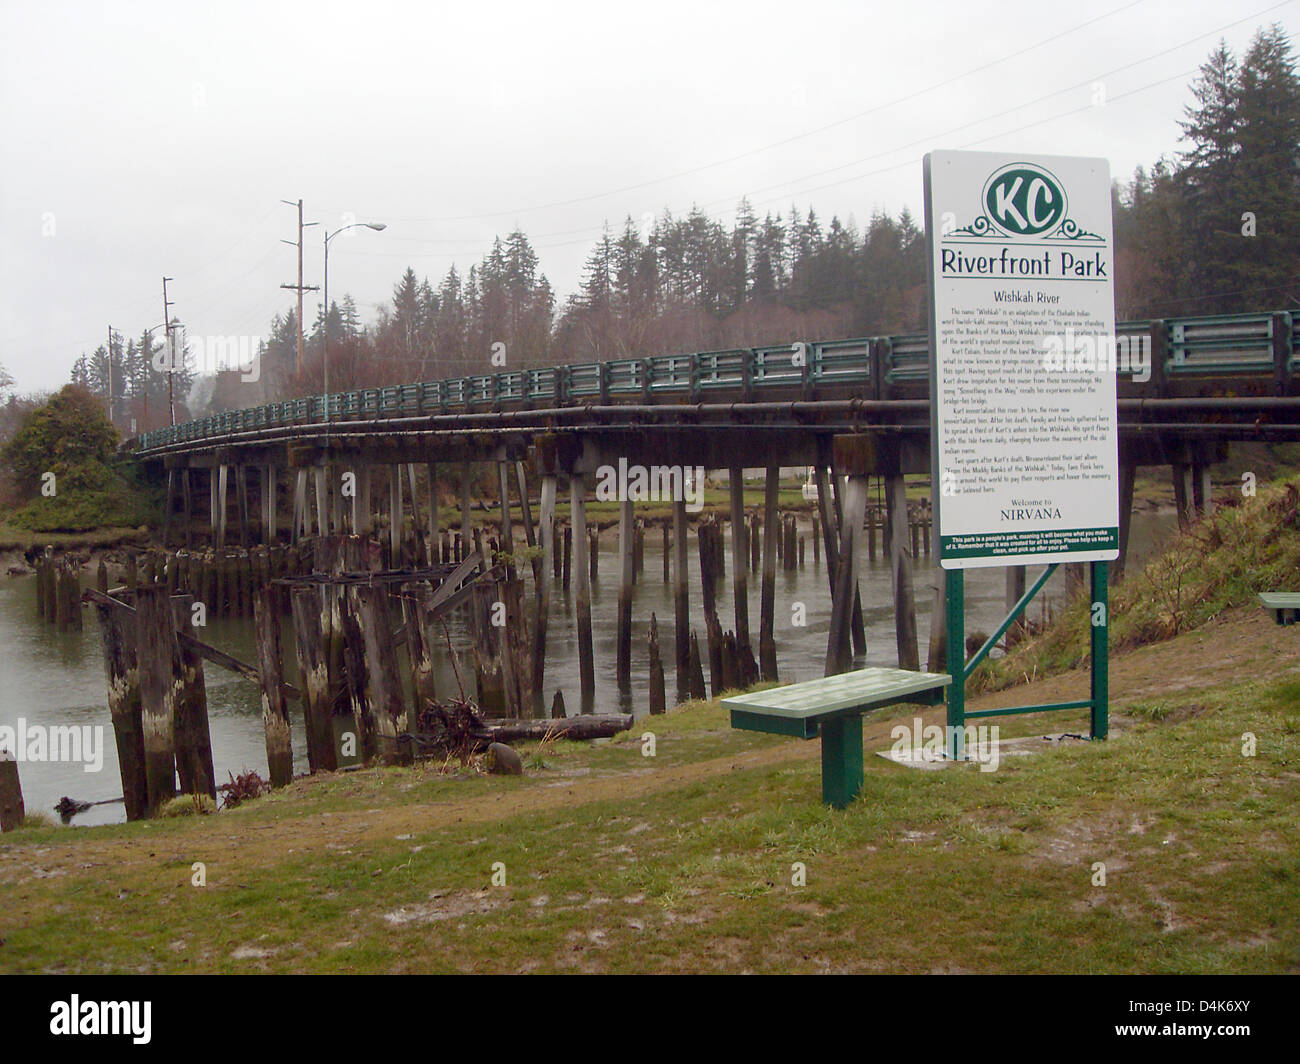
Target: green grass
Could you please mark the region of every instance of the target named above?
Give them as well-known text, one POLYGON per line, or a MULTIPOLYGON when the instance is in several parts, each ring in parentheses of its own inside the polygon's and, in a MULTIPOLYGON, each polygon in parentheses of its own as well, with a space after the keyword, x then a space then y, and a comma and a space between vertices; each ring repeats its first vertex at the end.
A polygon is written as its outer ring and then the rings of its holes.
MULTIPOLYGON (((1141 568, 1127 574, 1109 593, 1110 644, 1112 652, 1157 642, 1201 627, 1232 607, 1251 605, 1261 590, 1300 590, 1300 479, 1259 486, 1257 495, 1220 508, 1177 534, 1141 568)), ((983 662, 972 678, 972 690, 995 690, 1023 680, 1024 676, 1046 676, 1085 664, 1089 650, 1090 600, 1081 590, 1056 622, 1037 637, 1023 642, 1001 660, 983 662)))
POLYGON ((558 745, 544 757, 550 766, 523 779, 378 768, 301 784, 233 812, 79 831, 28 828, 0 846, 0 894, 6 915, 0 966, 4 971, 763 971, 1274 972, 1300 967, 1300 824, 1294 815, 1300 754, 1300 682, 1233 683, 1195 694, 1195 710, 1171 696, 1168 713, 1116 712, 1117 730, 1108 743, 1066 745, 1032 757, 1004 759, 998 771, 912 771, 869 757, 861 799, 842 813, 821 806, 816 758, 750 765, 730 759, 812 747, 728 729, 717 703, 700 703, 642 723, 619 742, 558 745), (706 774, 609 798, 583 797, 596 780, 625 780, 718 757, 706 774), (543 796, 550 785, 569 789, 567 801, 491 817, 497 798, 543 796), (216 841, 235 837, 242 844, 207 860, 207 886, 191 887, 192 867, 216 841), (442 804, 468 799, 482 815, 436 821, 442 804), (386 813, 406 815, 405 831, 364 831, 386 813), (656 733, 657 758, 642 758, 640 734, 656 733), (806 865, 807 886, 792 886, 793 863, 806 865), (1242 735, 1258 739, 1255 757, 1242 756, 1242 735), (495 862, 505 865, 506 886, 490 884, 495 862), (252 859, 245 847, 283 836, 252 859), (1097 861, 1106 864, 1106 886, 1093 886, 1097 861), (133 847, 134 860, 113 862, 117 847, 133 847), (15 867, 42 867, 46 876, 13 875, 15 867))

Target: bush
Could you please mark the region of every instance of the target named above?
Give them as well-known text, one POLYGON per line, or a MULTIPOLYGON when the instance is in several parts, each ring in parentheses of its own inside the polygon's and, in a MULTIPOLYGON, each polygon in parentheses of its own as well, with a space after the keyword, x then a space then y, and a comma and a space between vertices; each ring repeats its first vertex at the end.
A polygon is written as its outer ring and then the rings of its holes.
POLYGON ((14 526, 40 532, 78 532, 111 525, 137 525, 150 522, 155 512, 147 489, 135 481, 133 471, 114 455, 118 436, 95 397, 81 386, 68 385, 41 406, 31 410, 3 452, 3 463, 20 504, 10 519, 14 526), (54 495, 42 494, 51 473, 54 495))

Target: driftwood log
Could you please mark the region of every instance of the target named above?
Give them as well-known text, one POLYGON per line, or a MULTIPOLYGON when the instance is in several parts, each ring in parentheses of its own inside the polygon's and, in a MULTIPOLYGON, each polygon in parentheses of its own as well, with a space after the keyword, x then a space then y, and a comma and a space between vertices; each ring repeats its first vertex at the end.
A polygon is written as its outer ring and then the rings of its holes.
POLYGON ((492 742, 505 743, 544 739, 548 736, 580 741, 613 736, 632 727, 632 715, 585 715, 557 720, 484 718, 472 701, 452 700, 444 703, 431 702, 421 711, 415 736, 419 752, 429 754, 436 753, 464 758, 486 749, 492 742))

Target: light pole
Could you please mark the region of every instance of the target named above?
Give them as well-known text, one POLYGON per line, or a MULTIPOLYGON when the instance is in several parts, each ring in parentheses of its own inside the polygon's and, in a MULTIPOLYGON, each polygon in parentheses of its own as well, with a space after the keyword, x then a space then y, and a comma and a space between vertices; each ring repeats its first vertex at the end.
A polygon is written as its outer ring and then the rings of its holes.
POLYGON ((344 226, 332 232, 326 231, 324 239, 323 309, 323 386, 326 423, 329 419, 328 345, 329 303, 328 298, 328 254, 330 241, 339 234, 353 228, 364 227, 377 231, 386 230, 386 223, 366 222, 344 226))

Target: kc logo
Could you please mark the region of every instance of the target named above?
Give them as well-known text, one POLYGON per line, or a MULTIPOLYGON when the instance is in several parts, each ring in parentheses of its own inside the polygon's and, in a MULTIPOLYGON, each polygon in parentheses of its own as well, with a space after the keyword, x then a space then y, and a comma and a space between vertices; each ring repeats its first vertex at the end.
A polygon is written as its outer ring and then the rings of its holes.
POLYGON ((1065 193, 1058 180, 1047 171, 1028 163, 1014 163, 995 171, 985 188, 984 203, 989 215, 999 227, 1016 235, 1037 235, 1050 229, 1064 217, 1066 208, 1065 193))

